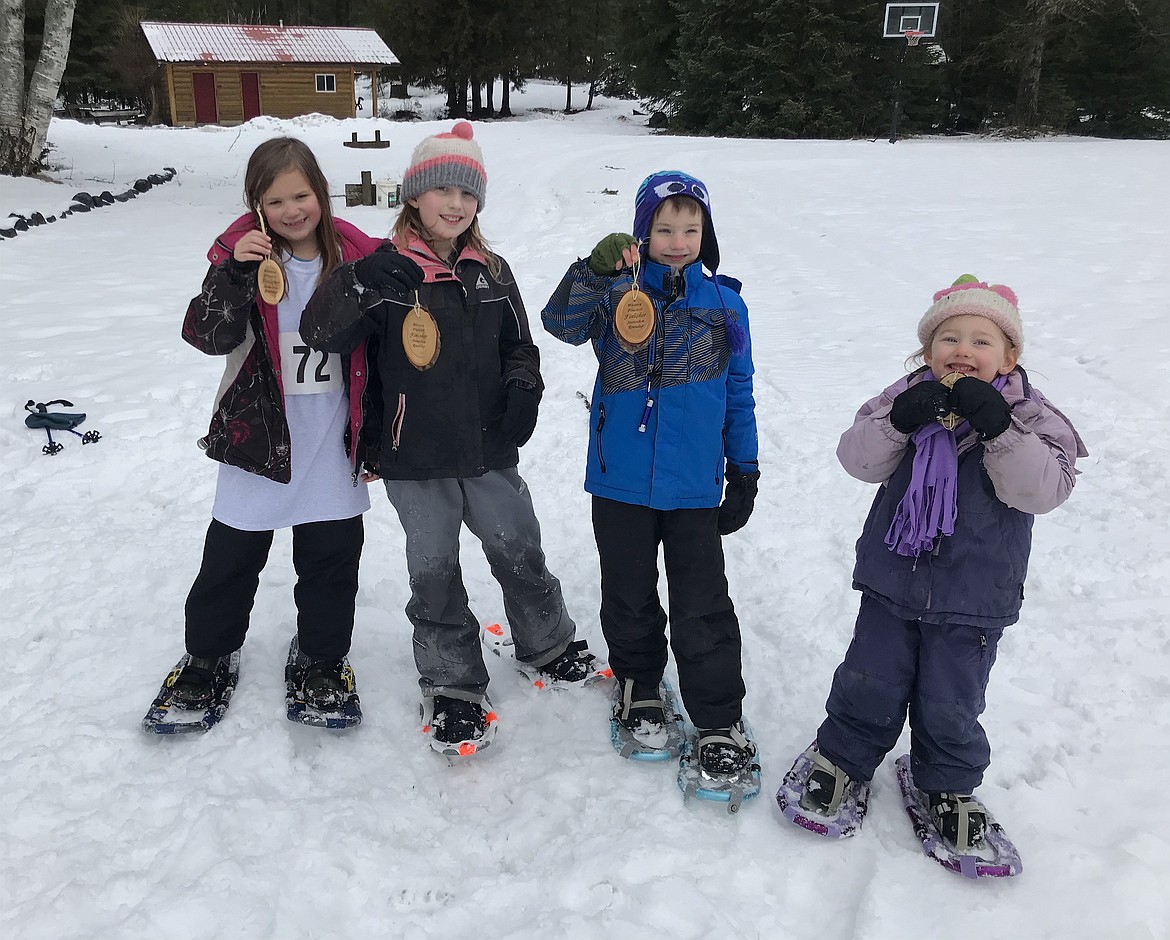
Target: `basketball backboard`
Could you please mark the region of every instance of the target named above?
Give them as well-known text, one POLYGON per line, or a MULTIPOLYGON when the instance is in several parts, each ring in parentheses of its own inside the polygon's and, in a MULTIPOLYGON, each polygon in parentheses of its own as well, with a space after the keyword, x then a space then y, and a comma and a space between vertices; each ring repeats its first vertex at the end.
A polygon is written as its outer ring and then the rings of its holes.
POLYGON ((894 3, 886 3, 883 38, 903 38, 908 31, 920 32, 924 38, 933 38, 936 34, 939 3, 914 4, 894 3))

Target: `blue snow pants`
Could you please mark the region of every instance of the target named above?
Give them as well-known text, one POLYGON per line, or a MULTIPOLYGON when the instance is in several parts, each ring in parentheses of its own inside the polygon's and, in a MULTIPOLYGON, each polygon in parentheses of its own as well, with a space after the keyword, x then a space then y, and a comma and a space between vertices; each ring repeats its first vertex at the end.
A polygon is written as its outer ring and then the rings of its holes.
POLYGON ((955 624, 948 625, 901 619, 877 599, 863 595, 853 637, 843 662, 835 672, 826 707, 827 716, 816 737, 821 752, 853 779, 869 781, 886 754, 896 745, 909 712, 911 731, 911 769, 920 790, 969 793, 979 785, 990 762, 990 745, 978 718, 985 708, 985 690, 1003 628, 985 628, 955 624))

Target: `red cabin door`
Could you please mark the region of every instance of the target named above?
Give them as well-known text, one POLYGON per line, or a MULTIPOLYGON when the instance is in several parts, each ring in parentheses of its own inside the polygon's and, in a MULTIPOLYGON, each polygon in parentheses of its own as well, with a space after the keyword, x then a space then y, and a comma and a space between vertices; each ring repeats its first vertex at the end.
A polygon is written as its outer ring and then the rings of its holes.
POLYGON ((193 85, 195 109, 195 120, 197 124, 209 124, 218 122, 214 74, 203 72, 195 72, 193 76, 193 85))
POLYGON ((261 115, 258 74, 254 72, 241 72, 240 76, 243 107, 243 120, 247 121, 261 115))

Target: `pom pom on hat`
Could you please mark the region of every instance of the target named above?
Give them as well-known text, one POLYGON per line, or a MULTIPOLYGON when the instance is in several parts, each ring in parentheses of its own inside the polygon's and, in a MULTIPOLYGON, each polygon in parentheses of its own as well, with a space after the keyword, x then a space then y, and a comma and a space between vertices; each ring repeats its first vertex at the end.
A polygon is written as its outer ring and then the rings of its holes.
POLYGON ((487 176, 480 147, 473 139, 473 127, 468 121, 460 121, 448 132, 424 138, 413 151, 410 164, 404 174, 401 197, 404 202, 416 198, 431 189, 450 186, 459 188, 476 196, 479 210, 485 206, 487 176))
POLYGON ((940 290, 933 295, 933 303, 918 324, 917 335, 924 348, 928 346, 935 332, 947 319, 962 315, 975 315, 984 317, 995 323, 1019 352, 1023 349, 1023 327, 1018 308, 1018 296, 1006 285, 990 285, 977 279, 973 274, 963 274, 949 287, 940 290))

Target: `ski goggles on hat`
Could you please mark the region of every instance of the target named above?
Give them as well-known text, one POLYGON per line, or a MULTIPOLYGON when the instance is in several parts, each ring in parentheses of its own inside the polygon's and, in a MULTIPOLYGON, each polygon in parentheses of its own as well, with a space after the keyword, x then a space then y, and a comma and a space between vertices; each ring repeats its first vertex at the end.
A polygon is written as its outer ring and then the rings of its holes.
POLYGON ((654 194, 661 199, 679 195, 690 196, 697 199, 704 205, 709 207, 708 197, 704 187, 696 181, 685 181, 677 178, 658 183, 653 190, 654 194))

